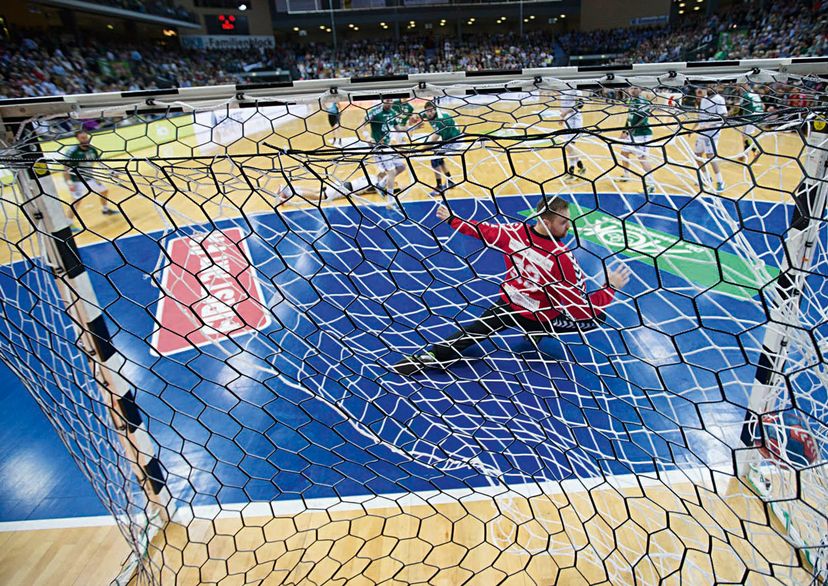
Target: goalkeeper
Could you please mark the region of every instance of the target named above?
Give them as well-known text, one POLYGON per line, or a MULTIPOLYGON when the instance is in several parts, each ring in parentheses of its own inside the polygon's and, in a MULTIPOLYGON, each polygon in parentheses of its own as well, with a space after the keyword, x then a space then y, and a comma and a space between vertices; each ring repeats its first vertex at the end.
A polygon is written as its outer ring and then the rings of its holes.
POLYGON ((495 224, 466 220, 454 216, 443 204, 437 209, 437 217, 450 223, 452 228, 464 234, 480 239, 487 245, 503 252, 508 270, 501 288, 500 298, 477 319, 423 353, 406 358, 393 368, 401 374, 412 374, 427 368, 445 368, 461 358, 465 349, 505 328, 519 328, 536 339, 550 334, 592 330, 603 320, 604 309, 613 301, 615 291, 624 287, 630 279, 630 269, 624 264, 609 270, 606 286, 587 295, 583 274, 572 253, 563 241, 570 227, 569 205, 563 198, 541 199, 536 208, 533 222, 505 224, 495 224))

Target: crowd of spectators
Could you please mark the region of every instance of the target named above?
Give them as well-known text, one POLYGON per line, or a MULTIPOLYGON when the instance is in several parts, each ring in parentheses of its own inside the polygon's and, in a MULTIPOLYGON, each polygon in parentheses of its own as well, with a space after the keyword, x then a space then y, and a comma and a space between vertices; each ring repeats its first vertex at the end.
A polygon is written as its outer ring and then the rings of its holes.
POLYGON ((785 3, 774 3, 772 10, 762 9, 759 2, 739 2, 710 17, 701 14, 683 17, 676 24, 655 28, 626 28, 602 31, 568 33, 557 38, 568 55, 610 54, 613 63, 661 62, 718 59, 769 58, 824 55, 828 53, 828 14, 813 12, 811 4, 803 0, 793 0, 785 3))
POLYGON ((498 69, 519 69, 525 67, 553 66, 554 62, 554 37, 547 33, 527 33, 522 37, 514 33, 491 35, 466 35, 461 41, 454 38, 435 39, 430 37, 406 37, 398 42, 391 40, 381 40, 346 42, 335 53, 329 45, 311 44, 300 48, 290 66, 295 76, 304 79, 335 77, 364 76, 444 71, 498 69))
POLYGON ((96 3, 132 11, 179 20, 190 21, 196 21, 198 17, 182 6, 176 4, 170 0, 96 0, 96 3))
MULTIPOLYGON (((288 70, 293 80, 458 70, 515 69, 566 64, 567 55, 613 54, 615 62, 656 62, 709 59, 765 58, 795 56, 828 55, 828 14, 814 11, 804 0, 794 0, 763 11, 753 2, 737 3, 712 18, 691 17, 666 27, 570 33, 554 37, 548 32, 464 35, 463 39, 421 36, 341 42, 335 52, 329 44, 313 43, 300 44, 280 43, 276 48, 213 52, 180 49, 174 41, 155 45, 122 43, 95 39, 70 41, 27 30, 8 40, 0 40, 0 97, 15 97, 233 83, 243 80, 251 70, 288 70)), ((177 10, 173 3, 160 0, 139 4, 177 10)), ((128 7, 136 0, 103 0, 128 7)))
POLYGON ((237 76, 226 73, 226 68, 237 66, 247 55, 226 51, 222 53, 222 59, 216 59, 216 54, 199 51, 188 51, 148 45, 140 47, 130 44, 58 41, 46 36, 29 35, 20 41, 0 41, 0 94, 4 97, 26 97, 64 94, 147 89, 163 86, 191 86, 224 83, 235 83, 237 76))

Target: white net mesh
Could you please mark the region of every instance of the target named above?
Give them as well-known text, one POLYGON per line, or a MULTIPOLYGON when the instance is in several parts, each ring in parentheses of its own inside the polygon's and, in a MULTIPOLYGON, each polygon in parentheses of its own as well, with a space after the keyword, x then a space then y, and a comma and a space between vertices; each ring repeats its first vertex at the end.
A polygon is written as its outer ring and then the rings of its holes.
MULTIPOLYGON (((4 360, 22 377, 133 544, 143 579, 217 582, 234 577, 251 584, 272 573, 282 582, 381 581, 462 583, 471 579, 652 583, 675 574, 685 583, 738 582, 770 577, 797 584, 819 573, 819 548, 825 536, 825 280, 824 136, 817 127, 825 105, 822 78, 763 73, 752 80, 630 78, 623 84, 540 79, 511 89, 465 85, 394 90, 399 102, 383 107, 380 95, 354 91, 206 104, 160 103, 161 114, 97 109, 37 119, 37 134, 22 124, 15 145, 3 155, 4 263, 0 277, 5 317, 0 334, 4 360), (485 222, 527 222, 541 197, 567 200, 574 227, 564 241, 585 276, 586 292, 602 289, 608 269, 620 261, 633 271, 595 328, 534 338, 519 328, 504 329, 469 346, 459 361, 399 374, 394 367, 474 323, 497 300, 504 277, 503 251, 459 232, 434 215, 441 203, 458 216, 485 222), (172 522, 147 545, 145 510, 158 491, 141 481, 147 455, 161 463, 172 522), (88 359, 91 312, 82 301, 101 309, 118 361, 115 396, 99 354, 88 359), (123 390, 130 390, 152 445, 138 447, 140 465, 111 422, 134 422, 123 390), (60 243, 77 242, 86 277, 68 276, 60 243), (70 153, 83 126, 99 155, 70 153), (36 143, 48 163, 26 153, 36 143), (749 487, 773 504, 765 509, 749 487)), ((567 319, 571 309, 558 298, 556 308, 567 319)))

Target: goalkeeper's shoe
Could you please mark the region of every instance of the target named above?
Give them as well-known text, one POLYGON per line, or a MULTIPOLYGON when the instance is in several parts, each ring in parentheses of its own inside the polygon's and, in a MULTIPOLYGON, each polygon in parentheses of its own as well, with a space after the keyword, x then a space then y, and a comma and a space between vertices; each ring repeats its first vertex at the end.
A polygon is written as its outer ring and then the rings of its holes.
POLYGON ((395 372, 402 375, 409 375, 418 373, 428 369, 446 369, 452 363, 457 361, 441 361, 435 357, 432 352, 427 351, 416 355, 406 357, 392 367, 395 372))

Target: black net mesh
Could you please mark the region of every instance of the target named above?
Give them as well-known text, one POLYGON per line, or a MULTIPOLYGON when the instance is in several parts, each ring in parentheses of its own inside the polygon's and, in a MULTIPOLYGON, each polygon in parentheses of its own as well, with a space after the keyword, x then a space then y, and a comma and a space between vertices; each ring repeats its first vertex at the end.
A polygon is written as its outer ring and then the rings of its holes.
POLYGON ((351 92, 197 106, 158 102, 153 112, 80 110, 70 117, 44 116, 19 125, 15 145, 3 153, 0 347, 4 361, 23 379, 131 544, 135 556, 124 574, 145 583, 565 583, 805 583, 818 575, 826 527, 824 334, 826 282, 824 80, 764 73, 760 81, 706 79, 665 85, 652 80, 577 84, 545 79, 516 89, 455 86, 366 96, 351 92))

